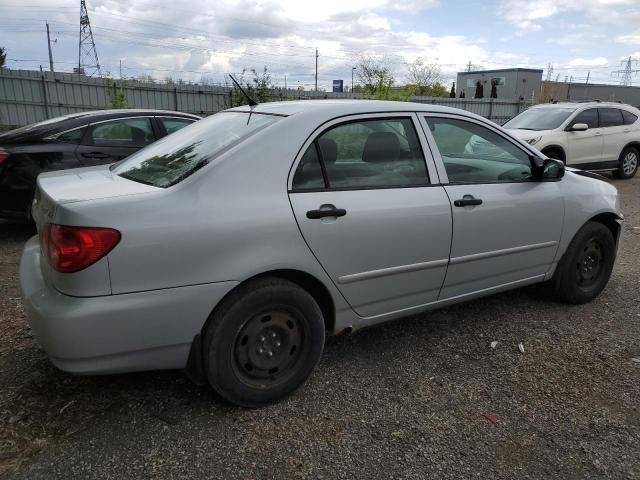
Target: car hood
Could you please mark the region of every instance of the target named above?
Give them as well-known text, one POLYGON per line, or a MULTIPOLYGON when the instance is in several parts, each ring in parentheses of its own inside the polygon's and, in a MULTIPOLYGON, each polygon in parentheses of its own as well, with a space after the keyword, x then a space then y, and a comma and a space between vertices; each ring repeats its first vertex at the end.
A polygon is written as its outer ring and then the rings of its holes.
POLYGON ((554 130, 537 130, 515 129, 506 129, 508 133, 517 138, 521 140, 525 140, 536 137, 548 135, 554 132, 554 130))

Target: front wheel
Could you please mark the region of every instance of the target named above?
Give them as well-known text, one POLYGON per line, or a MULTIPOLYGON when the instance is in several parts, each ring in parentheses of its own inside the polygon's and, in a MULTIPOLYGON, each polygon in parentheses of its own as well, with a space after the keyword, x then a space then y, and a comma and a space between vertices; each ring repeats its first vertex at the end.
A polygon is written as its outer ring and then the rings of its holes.
POLYGON ((615 261, 616 249, 612 233, 606 226, 595 222, 587 222, 576 234, 558 265, 552 281, 555 293, 558 298, 568 303, 581 304, 591 301, 602 291, 608 282, 615 261))
POLYGON ((629 147, 624 150, 621 155, 619 161, 619 166, 616 172, 616 176, 623 179, 628 179, 633 177, 636 173, 638 169, 640 161, 640 155, 639 150, 633 147, 629 147))
POLYGON ((301 386, 310 375, 320 359, 323 350, 325 334, 324 320, 320 308, 311 295, 293 283, 282 279, 272 278, 262 278, 244 284, 216 309, 207 323, 204 333, 204 343, 203 347, 206 373, 209 383, 217 393, 230 402, 240 406, 253 408, 268 405, 288 395, 301 386))

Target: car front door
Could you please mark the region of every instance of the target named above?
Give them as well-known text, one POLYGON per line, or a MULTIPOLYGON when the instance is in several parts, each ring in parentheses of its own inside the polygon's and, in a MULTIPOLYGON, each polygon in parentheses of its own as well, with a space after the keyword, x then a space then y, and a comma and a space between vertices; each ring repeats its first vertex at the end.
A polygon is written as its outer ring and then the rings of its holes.
POLYGON ((452 203, 453 219, 453 235, 449 266, 440 296, 441 300, 470 294, 500 287, 510 287, 542 280, 550 268, 557 250, 563 224, 564 206, 558 181, 546 182, 533 180, 530 154, 491 126, 477 120, 455 115, 427 115, 423 117, 425 131, 431 143, 441 180, 452 203))
POLYGON ((621 110, 616 108, 599 108, 600 125, 603 137, 603 152, 601 161, 613 162, 617 162, 624 146, 628 143, 625 140, 627 136, 625 131, 630 129, 624 125, 624 121, 621 110))
POLYGON ((76 151, 79 160, 83 166, 90 166, 113 163, 122 159, 134 153, 145 146, 156 140, 150 117, 131 117, 127 118, 98 122, 90 125, 81 144, 76 151))
POLYGON ((417 116, 404 114, 364 115, 335 121, 324 126, 306 142, 295 164, 289 183, 290 199, 300 230, 312 252, 351 306, 361 316, 370 317, 420 306, 437 300, 447 268, 451 239, 451 206, 443 187, 439 185, 432 158, 423 154, 424 135, 416 126, 417 116))
POLYGON ((566 157, 567 159, 567 165, 576 165, 593 163, 601 161, 603 148, 603 138, 601 129, 599 127, 598 112, 598 108, 589 108, 577 114, 573 119, 569 121, 567 128, 567 143, 568 149, 566 157), (587 124, 589 128, 585 131, 574 131, 570 128, 577 123, 582 123, 587 124))

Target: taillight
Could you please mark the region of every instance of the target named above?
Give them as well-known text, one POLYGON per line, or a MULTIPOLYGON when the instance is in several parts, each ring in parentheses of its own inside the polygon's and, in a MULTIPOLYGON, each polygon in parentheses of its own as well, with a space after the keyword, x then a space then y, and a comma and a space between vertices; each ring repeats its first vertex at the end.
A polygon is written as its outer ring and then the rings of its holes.
POLYGON ((0 147, 0 164, 2 164, 9 156, 9 152, 1 148, 0 147))
POLYGON ((102 258, 114 248, 120 240, 121 236, 120 232, 114 229, 93 227, 81 227, 47 224, 43 229, 41 236, 42 252, 47 255, 51 267, 55 270, 64 273, 72 273, 85 269, 102 258))

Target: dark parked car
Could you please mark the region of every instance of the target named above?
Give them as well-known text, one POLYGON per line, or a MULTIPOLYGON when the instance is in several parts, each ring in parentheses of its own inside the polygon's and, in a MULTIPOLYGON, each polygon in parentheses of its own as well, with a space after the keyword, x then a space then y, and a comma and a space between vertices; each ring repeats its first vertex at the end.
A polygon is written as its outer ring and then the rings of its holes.
POLYGON ((43 172, 112 163, 127 157, 150 143, 200 119, 198 116, 171 111, 126 109, 128 110, 108 110, 77 113, 51 119, 16 129, 0 135, 0 217, 29 219, 31 203, 35 192, 37 175, 43 172))

